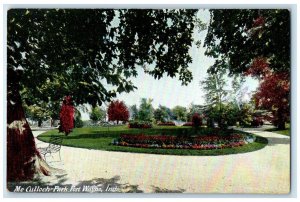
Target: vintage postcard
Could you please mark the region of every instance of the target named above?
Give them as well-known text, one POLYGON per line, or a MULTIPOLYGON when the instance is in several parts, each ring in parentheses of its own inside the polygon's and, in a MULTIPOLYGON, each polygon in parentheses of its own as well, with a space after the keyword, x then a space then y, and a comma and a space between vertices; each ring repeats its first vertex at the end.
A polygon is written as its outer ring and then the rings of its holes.
POLYGON ((290 193, 291 109, 291 10, 285 8, 271 9, 190 9, 172 8, 148 9, 54 8, 7 8, 7 57, 6 184, 8 192, 21 193, 88 193, 143 193, 286 194, 290 193))

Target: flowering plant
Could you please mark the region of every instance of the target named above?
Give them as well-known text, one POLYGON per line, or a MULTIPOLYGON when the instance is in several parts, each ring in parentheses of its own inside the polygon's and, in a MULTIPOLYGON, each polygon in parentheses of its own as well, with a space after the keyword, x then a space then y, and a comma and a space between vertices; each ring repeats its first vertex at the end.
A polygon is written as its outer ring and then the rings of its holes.
POLYGON ((137 121, 131 121, 133 122, 129 122, 128 127, 131 128, 145 128, 143 129, 148 128, 152 128, 152 124, 151 122, 137 121))
POLYGON ((254 138, 252 135, 238 134, 231 134, 226 136, 218 135, 204 135, 193 137, 182 137, 167 135, 155 135, 133 134, 122 134, 118 141, 113 141, 114 145, 126 146, 148 148, 155 148, 176 149, 174 148, 181 149, 219 149, 236 147, 244 145, 250 143, 254 142, 254 138))

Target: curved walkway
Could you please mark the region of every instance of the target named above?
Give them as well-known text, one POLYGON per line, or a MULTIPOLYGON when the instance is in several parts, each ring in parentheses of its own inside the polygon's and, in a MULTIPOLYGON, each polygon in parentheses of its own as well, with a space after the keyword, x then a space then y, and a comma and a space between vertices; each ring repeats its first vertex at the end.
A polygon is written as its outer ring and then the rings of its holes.
MULTIPOLYGON (((61 149, 61 155, 62 161, 58 162, 59 156, 48 157, 49 164, 56 168, 61 168, 65 170, 67 174, 63 176, 57 176, 56 179, 50 179, 51 183, 65 185, 104 185, 110 188, 114 185, 119 187, 122 192, 173 192, 196 193, 259 193, 280 194, 289 193, 290 189, 290 137, 270 132, 262 131, 258 129, 244 129, 244 130, 267 138, 269 142, 267 146, 260 150, 248 153, 219 156, 176 156, 114 152, 67 147, 63 146, 61 149)), ((44 131, 33 131, 35 137, 44 131)), ((45 144, 36 139, 39 148, 45 144)))

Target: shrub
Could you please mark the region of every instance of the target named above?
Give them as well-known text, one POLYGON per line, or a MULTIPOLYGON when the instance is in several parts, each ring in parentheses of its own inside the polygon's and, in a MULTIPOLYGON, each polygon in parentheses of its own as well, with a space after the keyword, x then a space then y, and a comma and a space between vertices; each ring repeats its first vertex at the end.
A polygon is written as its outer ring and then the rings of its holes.
POLYGON ((128 127, 131 128, 152 128, 152 124, 151 122, 141 121, 130 121, 128 127))
POLYGON ((199 127, 202 125, 202 119, 199 115, 198 113, 195 113, 192 118, 192 122, 193 126, 194 127, 198 128, 199 127))
POLYGON ((251 126, 256 127, 262 126, 263 124, 263 119, 259 117, 253 117, 253 119, 251 123, 251 126))
POLYGON ((104 119, 106 115, 106 112, 102 109, 100 107, 96 106, 97 107, 92 107, 92 109, 90 113, 90 119, 95 123, 104 119))
POLYGON ((175 126, 175 123, 173 122, 161 122, 156 125, 163 126, 175 126))
POLYGON ((80 128, 84 126, 84 123, 80 117, 78 119, 76 116, 75 122, 75 126, 76 128, 80 128))

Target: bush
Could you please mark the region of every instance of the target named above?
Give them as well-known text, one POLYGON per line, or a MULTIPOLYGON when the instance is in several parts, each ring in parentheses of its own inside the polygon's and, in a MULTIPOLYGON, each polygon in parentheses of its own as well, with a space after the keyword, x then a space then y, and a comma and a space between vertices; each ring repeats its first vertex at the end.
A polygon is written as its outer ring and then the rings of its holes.
POLYGON ((161 122, 156 125, 160 126, 175 126, 175 123, 173 122, 161 122))
POLYGON ((96 106, 97 107, 93 107, 90 113, 90 119, 95 123, 104 119, 106 115, 106 112, 102 109, 100 107, 96 106))
POLYGON ((75 118, 74 122, 75 128, 82 128, 84 126, 84 122, 82 121, 81 114, 80 112, 76 110, 75 114, 75 118))
POLYGON ((84 122, 80 119, 76 119, 75 122, 75 128, 82 128, 84 126, 84 122))
POLYGON ((256 127, 262 126, 263 124, 263 119, 259 117, 253 117, 253 119, 251 123, 251 126, 256 127))
POLYGON ((198 128, 199 127, 202 125, 202 119, 199 115, 198 113, 195 113, 192 118, 192 122, 193 126, 194 127, 198 128))
POLYGON ((131 128, 151 128, 153 127, 151 122, 141 121, 130 121, 128 127, 131 128))

